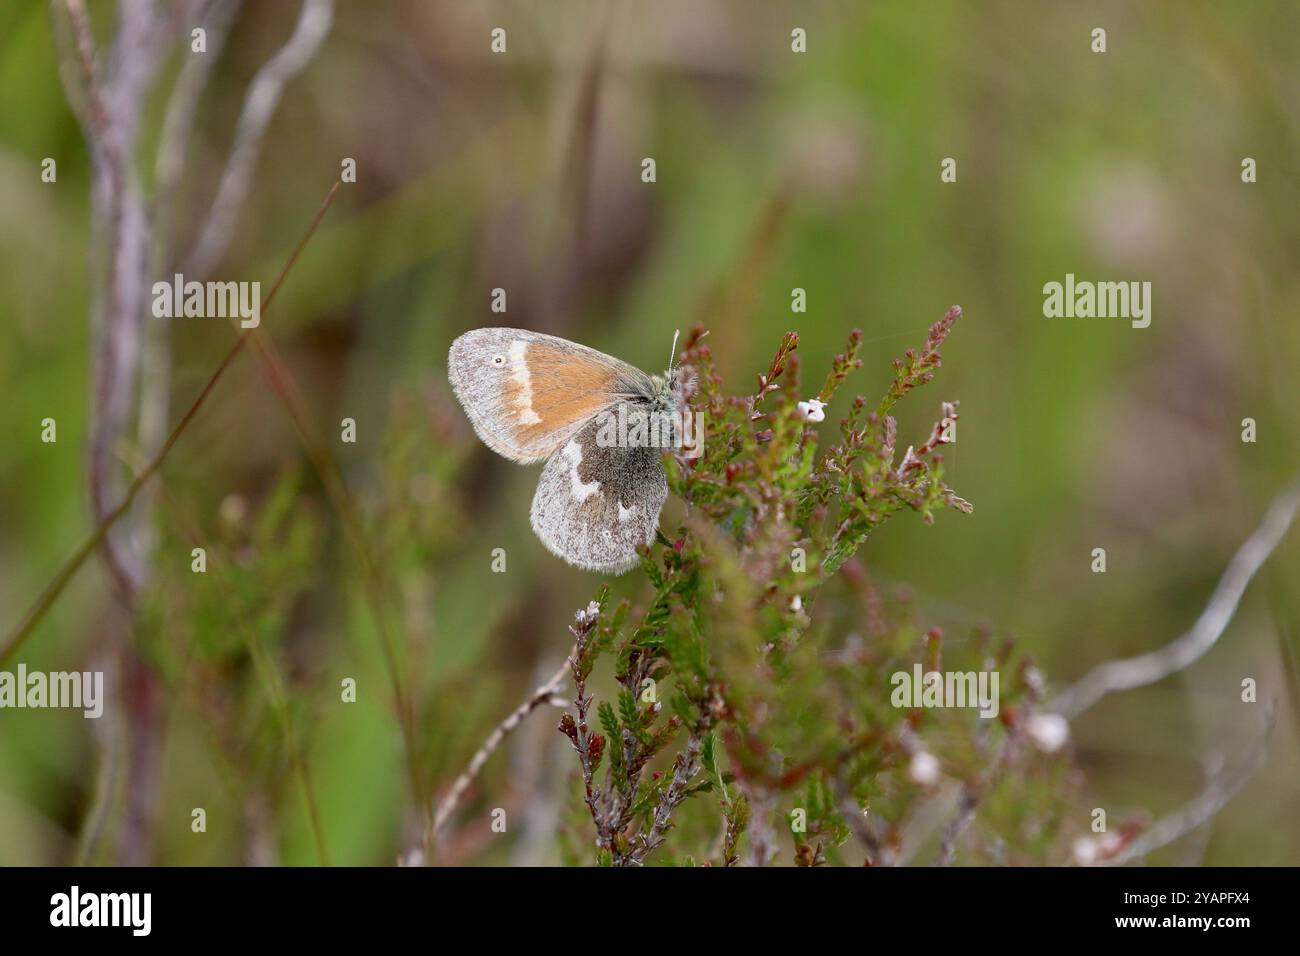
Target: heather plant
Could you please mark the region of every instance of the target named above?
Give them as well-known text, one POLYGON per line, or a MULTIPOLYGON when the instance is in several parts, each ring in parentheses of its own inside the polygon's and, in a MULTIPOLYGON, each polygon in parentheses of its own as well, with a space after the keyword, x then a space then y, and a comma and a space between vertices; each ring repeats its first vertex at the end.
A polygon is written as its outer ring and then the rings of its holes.
MULTIPOLYGON (((700 458, 677 457, 669 485, 686 506, 680 522, 646 551, 640 570, 654 592, 643 608, 612 602, 607 588, 575 616, 571 664, 576 698, 559 725, 579 758, 582 796, 598 863, 622 867, 659 860, 727 865, 754 863, 896 862, 919 849, 905 833, 920 809, 957 785, 956 814, 937 851, 945 861, 952 856, 974 805, 1002 789, 1007 770, 1025 761, 1011 750, 1019 710, 1032 710, 1042 684, 1030 665, 1014 660, 1012 646, 981 633, 949 650, 938 628, 923 629, 910 602, 883 594, 859 556, 871 532, 899 512, 914 511, 928 524, 941 509, 968 514, 972 507, 945 483, 942 453, 958 417, 956 402, 943 402, 941 416, 923 442, 899 452, 893 405, 931 380, 961 309, 955 307, 931 327, 924 345, 894 363, 894 380, 878 405, 855 397, 830 447, 820 451, 817 420, 856 367, 863 333, 855 329, 813 398, 801 400, 797 333, 787 333, 751 395, 727 395, 699 326, 687 338, 687 400, 706 416, 708 438, 700 458), (970 710, 928 710, 891 704, 890 677, 916 665, 1006 673, 999 720, 970 710), (611 671, 616 689, 598 699, 588 684, 601 663, 611 671)), ((1040 859, 1056 848, 1061 787, 1041 789, 1034 803, 1007 800, 1023 818, 1013 823, 1035 835, 1025 856, 1040 859)), ((977 852, 987 861, 1004 842, 988 838, 977 852)), ((574 834, 570 852, 581 862, 583 839, 574 834)), ((1034 772, 1059 776, 1064 770, 1048 766, 1034 772)))

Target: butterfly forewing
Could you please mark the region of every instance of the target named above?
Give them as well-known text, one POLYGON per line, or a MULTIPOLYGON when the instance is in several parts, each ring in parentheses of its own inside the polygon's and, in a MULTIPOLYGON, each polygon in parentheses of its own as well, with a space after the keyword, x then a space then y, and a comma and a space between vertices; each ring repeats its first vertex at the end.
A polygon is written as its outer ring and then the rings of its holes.
POLYGON ((570 563, 589 570, 620 575, 638 562, 637 547, 652 542, 661 510, 667 498, 667 484, 659 449, 650 447, 601 447, 596 440, 600 423, 591 421, 560 447, 545 465, 529 513, 534 531, 550 551, 570 563))
POLYGON ((449 352, 449 378, 479 437, 495 451, 515 461, 528 464, 549 456, 574 436, 593 416, 618 401, 620 396, 648 394, 650 378, 634 367, 593 349, 553 336, 517 329, 491 328, 469 331, 454 341, 449 352))

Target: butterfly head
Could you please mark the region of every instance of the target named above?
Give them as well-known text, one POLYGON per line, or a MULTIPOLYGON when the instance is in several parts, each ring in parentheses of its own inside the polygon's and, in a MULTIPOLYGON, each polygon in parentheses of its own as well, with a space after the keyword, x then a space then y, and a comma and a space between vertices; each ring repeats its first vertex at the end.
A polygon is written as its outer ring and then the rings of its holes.
POLYGON ((646 387, 636 401, 639 410, 630 414, 645 416, 646 420, 661 423, 659 433, 666 441, 664 446, 679 449, 697 433, 692 426, 694 414, 689 405, 689 397, 694 390, 696 378, 692 368, 674 362, 676 355, 677 335, 675 335, 669 366, 662 375, 651 375, 646 377, 646 387))
POLYGON ((653 384, 651 400, 652 404, 661 409, 674 411, 685 406, 687 397, 694 384, 694 378, 689 368, 683 368, 679 362, 675 362, 677 346, 681 330, 675 330, 668 367, 662 376, 650 376, 653 384))

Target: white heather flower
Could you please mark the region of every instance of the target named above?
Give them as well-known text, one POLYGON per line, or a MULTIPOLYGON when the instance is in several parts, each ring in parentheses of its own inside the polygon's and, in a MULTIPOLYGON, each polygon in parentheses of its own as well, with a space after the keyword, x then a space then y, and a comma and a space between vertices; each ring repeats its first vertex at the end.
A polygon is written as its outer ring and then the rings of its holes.
POLYGON ((820 422, 824 421, 825 417, 823 409, 827 403, 814 399, 810 399, 806 401, 802 401, 797 404, 797 412, 799 417, 811 422, 820 422))
POLYGON ((926 787, 934 785, 940 778, 940 765, 936 757, 926 751, 918 750, 912 756, 909 768, 909 775, 913 782, 926 787))
POLYGON ((1040 750, 1046 753, 1055 753, 1065 744, 1069 737, 1069 724, 1065 718, 1056 714, 1035 714, 1026 722, 1026 729, 1029 736, 1040 750))
POLYGON ((1088 866, 1096 862, 1100 854, 1100 848, 1097 841, 1089 837, 1078 837, 1073 844, 1073 855, 1075 862, 1082 866, 1088 866))
POLYGON ((801 610, 802 606, 801 595, 795 595, 791 598, 790 605, 791 610, 797 612, 801 610))

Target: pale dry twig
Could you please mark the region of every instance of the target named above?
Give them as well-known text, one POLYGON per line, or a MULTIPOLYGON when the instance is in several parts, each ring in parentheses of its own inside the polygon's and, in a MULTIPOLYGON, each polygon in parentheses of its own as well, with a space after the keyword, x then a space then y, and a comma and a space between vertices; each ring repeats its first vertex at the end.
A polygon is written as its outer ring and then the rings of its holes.
POLYGON ((1163 648, 1132 658, 1108 661, 1095 667, 1077 682, 1060 693, 1049 709, 1071 719, 1086 710, 1110 693, 1149 685, 1185 669, 1213 647, 1231 620, 1248 584, 1280 543, 1300 507, 1300 483, 1294 483, 1272 503, 1260 525, 1241 547, 1227 566, 1205 608, 1191 629, 1163 648))
POLYGON ((438 806, 432 822, 432 832, 435 837, 445 824, 490 757, 510 733, 514 731, 531 712, 546 704, 564 706, 568 703, 562 698, 557 698, 557 693, 571 668, 571 660, 576 648, 556 672, 498 724, 475 753, 466 768, 456 779, 438 806))
POLYGON ((246 96, 236 130, 233 144, 205 225, 188 258, 185 271, 198 276, 207 275, 221 258, 232 237, 238 213, 248 189, 266 129, 288 82, 305 68, 315 55, 330 28, 333 15, 333 0, 304 0, 295 29, 287 42, 256 74, 246 96))
POLYGON ((1263 727, 1245 758, 1236 765, 1213 776, 1199 793, 1182 807, 1159 820, 1112 857, 1104 861, 1106 865, 1121 865, 1139 860, 1152 852, 1170 844, 1203 826, 1240 792, 1264 763, 1275 722, 1275 704, 1266 704, 1262 718, 1263 727))

